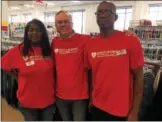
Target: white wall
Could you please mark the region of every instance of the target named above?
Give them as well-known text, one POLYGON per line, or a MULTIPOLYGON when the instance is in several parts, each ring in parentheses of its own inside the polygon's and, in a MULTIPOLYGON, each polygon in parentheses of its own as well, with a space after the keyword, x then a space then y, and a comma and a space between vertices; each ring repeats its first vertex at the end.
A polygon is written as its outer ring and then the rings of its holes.
POLYGON ((3 9, 2 16, 2 20, 6 20, 4 21, 8 20, 8 15, 7 17, 8 13, 8 2, 7 1, 3 1, 2 4, 2 11, 3 9))
MULTIPOLYGON (((162 3, 162 1, 136 1, 135 9, 133 17, 133 20, 144 19, 148 19, 149 4, 157 4, 162 3)), ((152 21, 152 24, 155 25, 156 25, 156 21, 152 21)))
MULTIPOLYGON (((0 21, 3 27, 4 26, 8 26, 8 2, 7 1, 3 1, 1 6, 2 6, 1 12, 2 10, 2 17, 1 15, 2 19, 1 18, 2 22, 0 21)), ((6 31, 7 33, 8 35, 8 30, 6 31)), ((1 34, 0 37, 1 39, 1 34)), ((2 35, 3 35, 3 34, 2 33, 2 35)), ((6 36, 7 36, 7 35, 6 34, 6 36)))
POLYGON ((136 5, 135 8, 136 10, 134 12, 134 19, 141 19, 148 18, 148 14, 149 4, 157 4, 162 3, 162 1, 156 1, 152 0, 154 1, 136 1, 136 5))
MULTIPOLYGON (((44 8, 38 9, 39 8, 33 10, 23 11, 9 12, 10 16, 12 14, 22 15, 21 14, 25 12, 26 13, 34 13, 33 15, 34 19, 35 17, 40 18, 40 16, 43 17, 43 12, 57 11, 61 9, 68 10, 72 10, 85 9, 85 33, 94 32, 98 32, 98 27, 96 23, 95 15, 94 14, 96 10, 98 4, 92 3, 94 4, 81 5, 73 6, 59 7, 55 7, 48 9, 42 9, 44 8)), ((119 7, 124 6, 132 6, 133 8, 133 16, 132 18, 133 20, 146 19, 148 18, 148 5, 151 4, 162 3, 162 1, 114 1, 115 5, 119 7)), ((42 18, 41 19, 42 21, 42 18)))
POLYGON ((63 10, 71 10, 84 9, 85 11, 85 33, 94 32, 98 31, 98 27, 95 20, 95 11, 97 7, 98 4, 90 4, 86 5, 75 6, 69 7, 71 6, 67 7, 62 7, 63 10))

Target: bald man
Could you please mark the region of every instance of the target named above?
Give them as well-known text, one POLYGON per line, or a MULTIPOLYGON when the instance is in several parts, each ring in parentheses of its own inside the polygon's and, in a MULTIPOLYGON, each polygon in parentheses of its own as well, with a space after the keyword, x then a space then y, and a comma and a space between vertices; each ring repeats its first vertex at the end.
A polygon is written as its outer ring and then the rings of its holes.
MULTIPOLYGON (((87 71, 84 66, 84 53, 85 47, 87 43, 90 39, 91 38, 89 35, 79 34, 74 32, 73 27, 72 18, 70 14, 66 11, 60 10, 62 11, 57 12, 55 20, 55 25, 58 33, 61 35, 53 39, 52 43, 52 47, 54 51, 55 55, 56 65, 56 72, 57 76, 56 87, 56 94, 57 98, 58 98, 56 102, 59 110, 64 121, 68 120, 70 121, 74 120, 75 121, 85 121, 86 119, 86 113, 88 105, 89 94, 88 90, 87 71)), ((130 36, 131 35, 136 36, 133 32, 126 31, 126 35, 130 36)))
POLYGON ((92 80, 93 78, 92 85, 92 117, 94 121, 116 121, 133 120, 136 122, 143 91, 143 72, 144 58, 143 53, 139 39, 136 37, 130 36, 126 36, 125 33, 114 29, 114 24, 118 17, 116 13, 116 7, 113 3, 102 1, 97 8, 96 17, 98 25, 101 33, 89 41, 86 47, 85 52, 85 57, 86 67, 92 70, 92 80))

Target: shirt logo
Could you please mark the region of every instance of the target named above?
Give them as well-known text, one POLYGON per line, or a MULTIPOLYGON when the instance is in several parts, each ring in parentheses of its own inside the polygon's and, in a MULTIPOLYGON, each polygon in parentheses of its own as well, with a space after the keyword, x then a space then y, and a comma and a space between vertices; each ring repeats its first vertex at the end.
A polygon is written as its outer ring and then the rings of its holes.
POLYGON ((78 52, 78 48, 66 48, 68 49, 59 48, 59 49, 57 48, 54 50, 55 54, 59 54, 57 53, 62 54, 73 54, 78 52))
POLYGON ((127 54, 127 50, 126 49, 122 49, 120 50, 113 50, 107 51, 93 52, 91 54, 92 58, 105 57, 113 57, 117 56, 126 55, 127 54))
POLYGON ((23 56, 24 61, 30 60, 30 61, 43 60, 50 60, 51 58, 52 57, 48 56, 44 58, 44 57, 40 55, 35 55, 37 56, 33 56, 25 57, 23 56))
POLYGON ((55 49, 55 53, 57 54, 59 50, 60 49, 55 49))
POLYGON ((92 57, 95 58, 97 54, 98 53, 95 52, 91 53, 92 57))

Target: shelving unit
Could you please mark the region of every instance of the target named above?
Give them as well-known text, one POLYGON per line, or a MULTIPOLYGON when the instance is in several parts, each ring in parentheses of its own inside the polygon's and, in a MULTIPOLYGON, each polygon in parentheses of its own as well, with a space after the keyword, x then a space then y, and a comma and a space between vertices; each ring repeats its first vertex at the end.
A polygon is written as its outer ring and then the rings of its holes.
POLYGON ((10 38, 8 37, 2 37, 1 45, 2 49, 2 51, 8 51, 6 50, 10 49, 19 44, 22 43, 22 40, 10 40, 10 38))
MULTIPOLYGON (((24 36, 25 27, 27 23, 22 23, 18 22, 20 23, 9 23, 9 39, 12 40, 23 40, 24 36)), ((44 23, 44 24, 46 27, 49 37, 50 41, 54 38, 53 37, 57 35, 56 29, 55 28, 54 23, 44 23)))
POLYGON ((162 26, 136 26, 138 27, 130 28, 128 29, 131 30, 135 32, 141 39, 142 40, 148 41, 157 40, 162 41, 162 26))
POLYGON ((17 39, 20 40, 18 39, 22 40, 23 39, 24 31, 26 24, 27 23, 10 23, 9 26, 9 35, 11 40, 13 39, 17 39))
POLYGON ((147 64, 148 60, 150 62, 158 62, 162 63, 161 60, 162 62, 162 26, 136 26, 138 27, 129 28, 129 30, 133 31, 138 35, 141 40, 141 44, 142 44, 144 54, 146 62, 147 64))

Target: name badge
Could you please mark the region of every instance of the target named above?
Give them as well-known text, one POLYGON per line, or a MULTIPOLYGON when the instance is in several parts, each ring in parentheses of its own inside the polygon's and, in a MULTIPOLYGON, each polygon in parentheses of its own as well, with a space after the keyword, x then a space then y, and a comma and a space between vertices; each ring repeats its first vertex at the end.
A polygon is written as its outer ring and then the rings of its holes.
POLYGON ((35 64, 35 62, 33 61, 28 61, 30 62, 26 62, 26 66, 31 66, 35 64))

